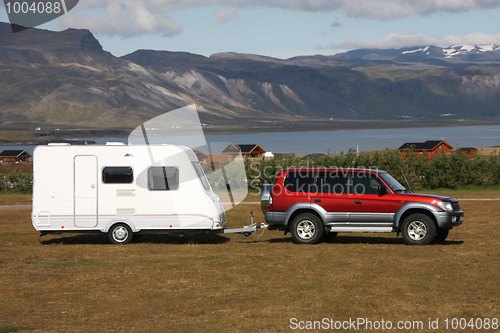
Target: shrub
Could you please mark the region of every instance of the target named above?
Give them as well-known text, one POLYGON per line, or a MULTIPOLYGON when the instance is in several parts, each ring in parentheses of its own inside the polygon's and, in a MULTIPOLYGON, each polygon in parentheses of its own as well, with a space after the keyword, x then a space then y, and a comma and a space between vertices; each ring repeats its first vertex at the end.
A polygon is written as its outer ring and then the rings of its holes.
POLYGON ((7 175, 0 175, 0 190, 5 191, 30 192, 31 192, 33 187, 33 179, 32 174, 30 174, 19 172, 13 171, 7 175))
POLYGON ((388 150, 371 154, 357 154, 351 149, 347 153, 342 152, 334 156, 330 153, 323 155, 318 154, 304 157, 291 157, 285 160, 273 159, 245 159, 249 188, 259 188, 264 184, 270 184, 274 183, 277 173, 282 170, 290 167, 325 168, 347 167, 356 168, 367 168, 383 170, 388 172, 392 175, 401 183, 406 186, 406 178, 411 185, 412 189, 459 188, 471 185, 476 186, 492 186, 500 184, 500 158, 494 155, 486 156, 477 155, 472 158, 466 155, 454 154, 449 155, 441 154, 431 159, 419 158, 409 150, 405 159, 401 158, 398 151, 388 150))

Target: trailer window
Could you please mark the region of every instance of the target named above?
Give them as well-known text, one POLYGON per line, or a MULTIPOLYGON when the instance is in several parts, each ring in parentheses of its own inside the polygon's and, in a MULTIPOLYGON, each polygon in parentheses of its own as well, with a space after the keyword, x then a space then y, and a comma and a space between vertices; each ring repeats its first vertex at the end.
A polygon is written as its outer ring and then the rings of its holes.
POLYGON ((104 183, 111 184, 124 183, 128 184, 133 182, 133 171, 131 167, 104 167, 102 173, 102 179, 104 183))
POLYGON ((177 190, 179 186, 179 171, 177 167, 151 167, 148 171, 148 186, 150 190, 177 190))
POLYGON ((193 164, 197 173, 198 176, 201 181, 203 186, 206 191, 210 191, 210 189, 211 189, 205 174, 199 162, 193 162, 193 164))

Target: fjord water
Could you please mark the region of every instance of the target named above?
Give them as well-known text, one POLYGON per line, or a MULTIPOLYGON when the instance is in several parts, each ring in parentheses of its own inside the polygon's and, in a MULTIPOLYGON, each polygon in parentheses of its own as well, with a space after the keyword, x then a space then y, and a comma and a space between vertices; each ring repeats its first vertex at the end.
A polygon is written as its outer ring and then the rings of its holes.
MULTIPOLYGON (((318 153, 335 153, 346 152, 351 148, 357 149, 361 152, 388 148, 396 149, 407 142, 423 142, 427 140, 443 140, 455 148, 460 148, 470 147, 481 148, 493 146, 500 146, 500 126, 481 126, 469 127, 462 127, 423 128, 395 129, 359 130, 312 132, 267 133, 245 134, 215 135, 206 135, 206 139, 211 145, 213 154, 219 153, 229 144, 259 144, 264 150, 275 153, 294 153, 300 155, 318 153)), ((127 138, 84 138, 93 140, 100 145, 110 141, 127 142, 127 138)), ((0 150, 7 149, 24 149, 32 154, 34 146, 0 146, 0 150)), ((176 137, 166 139, 165 143, 184 144, 185 137, 176 137)))
POLYGON ((357 149, 361 152, 383 149, 396 149, 407 142, 423 142, 427 140, 443 140, 455 148, 461 148, 470 147, 481 148, 493 146, 500 146, 500 126, 477 126, 475 127, 413 128, 407 129, 348 130, 344 131, 309 132, 271 133, 233 135, 212 135, 207 137, 208 142, 230 142, 238 144, 259 144, 264 150, 276 153, 295 153, 300 155, 316 153, 335 153, 346 152, 351 148, 357 149))

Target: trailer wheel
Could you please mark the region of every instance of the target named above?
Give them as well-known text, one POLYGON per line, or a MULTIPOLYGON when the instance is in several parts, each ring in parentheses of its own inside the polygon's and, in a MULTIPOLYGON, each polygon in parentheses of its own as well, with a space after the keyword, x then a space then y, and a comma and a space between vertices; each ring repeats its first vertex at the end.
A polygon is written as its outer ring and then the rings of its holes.
POLYGON ((133 233, 129 226, 126 224, 122 223, 118 223, 118 224, 113 225, 108 232, 108 237, 111 243, 116 244, 126 244, 130 243, 133 237, 133 233))

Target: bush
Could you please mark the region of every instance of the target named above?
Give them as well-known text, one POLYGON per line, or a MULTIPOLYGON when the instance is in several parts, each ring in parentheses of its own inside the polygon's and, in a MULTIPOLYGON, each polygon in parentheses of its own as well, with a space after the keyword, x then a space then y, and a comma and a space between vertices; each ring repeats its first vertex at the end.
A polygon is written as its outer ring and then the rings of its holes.
POLYGON ((0 190, 4 191, 27 192, 31 192, 33 187, 33 178, 32 174, 30 174, 19 172, 13 171, 7 175, 0 175, 0 190))
POLYGON ((500 184, 500 158, 494 155, 486 156, 476 155, 473 159, 466 155, 454 154, 449 155, 441 154, 431 159, 419 158, 409 150, 405 158, 401 158, 399 152, 394 150, 388 150, 371 154, 356 154, 352 148, 346 153, 342 152, 336 155, 329 154, 308 156, 301 158, 296 157, 283 160, 273 159, 245 160, 249 188, 259 188, 264 184, 273 184, 279 171, 292 167, 303 168, 369 168, 387 171, 406 187, 406 178, 412 189, 423 189, 447 188, 454 189, 469 186, 492 186, 500 184))

